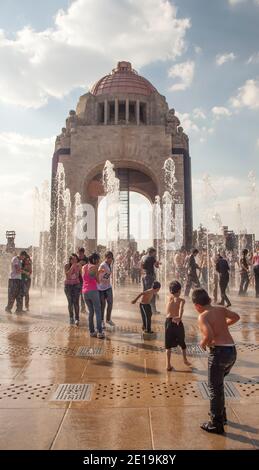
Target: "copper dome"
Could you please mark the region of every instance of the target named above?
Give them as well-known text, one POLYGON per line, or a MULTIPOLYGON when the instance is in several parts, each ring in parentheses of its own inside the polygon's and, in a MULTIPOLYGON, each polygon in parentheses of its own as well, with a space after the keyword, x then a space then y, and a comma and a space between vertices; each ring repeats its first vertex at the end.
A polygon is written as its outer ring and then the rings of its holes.
POLYGON ((121 61, 117 63, 117 68, 113 70, 110 74, 100 79, 92 88, 91 93, 96 96, 107 94, 112 95, 116 93, 139 94, 143 95, 148 96, 157 91, 153 85, 146 79, 138 74, 135 70, 133 70, 130 62, 121 61))

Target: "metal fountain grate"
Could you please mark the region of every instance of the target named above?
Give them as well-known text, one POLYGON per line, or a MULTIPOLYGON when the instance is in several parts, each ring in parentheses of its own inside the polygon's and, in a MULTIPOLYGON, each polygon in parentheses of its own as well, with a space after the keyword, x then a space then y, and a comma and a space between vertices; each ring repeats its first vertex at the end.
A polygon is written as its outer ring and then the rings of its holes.
POLYGON ((19 399, 38 400, 47 400, 53 388, 54 384, 44 384, 46 385, 38 384, 20 384, 18 385, 13 383, 9 385, 4 384, 0 384, 0 400, 7 399, 11 399, 15 400, 19 399))
POLYGON ((167 399, 174 398, 185 398, 189 397, 198 399, 200 398, 199 393, 196 382, 186 382, 184 383, 175 381, 177 382, 171 383, 165 383, 167 382, 159 383, 150 383, 150 387, 152 399, 156 399, 167 398, 167 399))
POLYGON ((97 347, 93 348, 93 347, 82 346, 80 347, 79 347, 76 353, 76 356, 83 357, 93 357, 98 356, 103 354, 103 348, 101 347, 97 347))
POLYGON ((93 388, 93 384, 60 384, 53 395, 53 396, 50 401, 90 401, 91 399, 92 392, 93 388))
POLYGON ((256 395, 257 397, 259 394, 259 383, 258 381, 248 380, 246 381, 237 381, 236 386, 238 389, 241 396, 245 398, 248 397, 246 398, 252 397, 256 395))
MULTIPOLYGON (((187 355, 194 357, 198 356, 199 357, 207 357, 208 352, 204 350, 199 344, 193 343, 186 343, 187 348, 186 353, 187 351, 187 355)), ((176 354, 182 354, 182 350, 179 346, 175 348, 172 348, 171 351, 176 354)))
MULTIPOLYGON (((233 383, 231 382, 225 382, 224 387, 225 398, 228 399, 239 399, 240 397, 240 395, 237 389, 233 383)), ((203 398, 205 399, 209 399, 210 397, 209 389, 208 386, 207 382, 198 382, 198 385, 203 398)))
POLYGON ((94 400, 96 401, 102 399, 115 400, 113 401, 120 400, 124 400, 136 398, 137 399, 141 399, 141 384, 138 382, 134 384, 123 383, 119 384, 114 383, 108 384, 100 384, 100 383, 96 385, 95 394, 94 400))
POLYGON ((238 352, 252 352, 259 351, 259 342, 258 344, 252 343, 240 343, 242 342, 236 344, 236 345, 238 352))
POLYGON ((4 346, 0 347, 0 355, 8 355, 21 356, 25 355, 26 356, 31 355, 38 351, 39 349, 39 347, 37 346, 27 347, 16 345, 14 346, 4 346))

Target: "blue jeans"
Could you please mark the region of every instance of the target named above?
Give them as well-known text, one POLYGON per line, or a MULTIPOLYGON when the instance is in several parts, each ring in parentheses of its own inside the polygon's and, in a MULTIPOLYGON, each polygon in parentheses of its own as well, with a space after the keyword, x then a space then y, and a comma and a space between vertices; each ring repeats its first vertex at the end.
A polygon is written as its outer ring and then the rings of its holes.
POLYGON ((208 360, 208 383, 210 394, 210 411, 212 423, 216 425, 219 424, 223 424, 224 419, 225 407, 224 384, 224 380, 225 376, 229 373, 234 364, 236 360, 236 350, 235 346, 215 346, 210 349, 208 360))
POLYGON ((84 294, 85 303, 87 304, 89 312, 89 329, 90 333, 94 333, 95 331, 93 317, 94 319, 94 312, 96 316, 97 329, 99 333, 102 333, 102 324, 101 305, 100 298, 98 290, 93 290, 85 293, 84 294))
POLYGON ((104 317, 106 302, 107 302, 106 320, 107 322, 111 320, 111 315, 113 304, 113 293, 112 288, 108 288, 108 289, 101 291, 99 291, 101 306, 102 321, 104 321, 104 317))

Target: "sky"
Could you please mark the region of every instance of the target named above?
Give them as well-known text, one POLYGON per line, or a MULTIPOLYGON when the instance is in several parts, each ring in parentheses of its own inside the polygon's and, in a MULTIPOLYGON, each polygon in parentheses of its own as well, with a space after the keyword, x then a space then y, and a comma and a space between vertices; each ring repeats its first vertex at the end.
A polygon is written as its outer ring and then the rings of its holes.
POLYGON ((205 0, 66 0, 47 0, 40 2, 29 0, 0 0, 0 243, 5 243, 5 230, 15 230, 17 246, 29 246, 37 230, 33 215, 35 211, 35 187, 41 188, 50 177, 55 138, 60 132, 70 109, 75 109, 79 98, 98 79, 111 71, 119 60, 128 60, 139 73, 149 79, 161 94, 166 96, 169 107, 175 109, 190 140, 190 151, 192 162, 194 228, 202 223, 215 232, 221 223, 237 230, 254 230, 259 239, 259 28, 259 0, 218 0, 212 3, 205 0))

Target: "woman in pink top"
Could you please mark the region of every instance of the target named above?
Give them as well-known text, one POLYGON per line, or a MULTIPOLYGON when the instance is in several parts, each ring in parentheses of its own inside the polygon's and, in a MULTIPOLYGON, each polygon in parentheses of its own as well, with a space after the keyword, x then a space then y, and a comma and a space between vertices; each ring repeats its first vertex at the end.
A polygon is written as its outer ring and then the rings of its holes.
POLYGON ((105 337, 102 330, 102 324, 101 307, 100 298, 97 285, 99 281, 99 276, 98 269, 100 262, 100 257, 98 253, 94 253, 89 256, 89 262, 82 269, 83 286, 82 290, 84 297, 85 303, 87 304, 89 312, 89 324, 90 336, 97 337, 101 339, 105 337), (98 333, 95 332, 94 322, 93 320, 95 312, 96 317, 97 329, 98 333))
POLYGON ((258 248, 255 254, 254 253, 252 264, 253 262, 253 267, 255 282, 256 299, 257 298, 259 298, 259 250, 258 248))
POLYGON ((69 262, 65 266, 65 275, 64 290, 67 297, 68 303, 68 308, 70 319, 70 324, 76 324, 76 326, 79 326, 79 302, 81 290, 80 280, 81 264, 79 263, 79 259, 76 254, 72 254, 69 259, 69 262), (75 313, 75 319, 73 318, 75 313))

